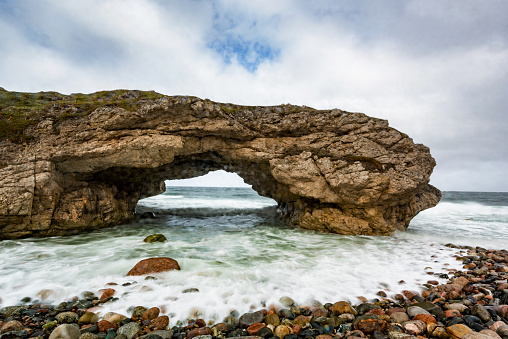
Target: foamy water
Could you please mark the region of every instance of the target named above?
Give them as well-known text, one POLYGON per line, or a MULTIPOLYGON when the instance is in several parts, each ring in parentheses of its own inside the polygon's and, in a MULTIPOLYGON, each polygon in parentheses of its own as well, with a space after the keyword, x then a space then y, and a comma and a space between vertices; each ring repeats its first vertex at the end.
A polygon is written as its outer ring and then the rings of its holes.
POLYGON ((141 201, 138 209, 155 211, 159 217, 150 223, 135 223, 83 235, 37 239, 12 240, 0 242, 0 306, 15 305, 24 297, 55 303, 80 295, 84 291, 91 291, 100 296, 99 290, 110 287, 116 290, 117 301, 105 304, 100 313, 112 311, 130 315, 129 308, 140 305, 161 307, 173 323, 196 315, 207 320, 221 321, 233 308, 241 313, 276 304, 282 296, 289 296, 301 305, 317 300, 322 303, 343 300, 358 304, 357 295, 373 299, 381 289, 390 296, 404 289, 421 290, 421 284, 436 277, 425 272, 442 272, 459 266, 453 255, 457 251, 444 246, 448 242, 495 248, 506 247, 508 236, 508 209, 505 194, 497 198, 497 203, 468 199, 449 192, 436 208, 423 212, 413 220, 409 230, 389 237, 343 236, 298 230, 284 226, 275 216, 275 203, 246 188, 169 188, 167 193, 141 201), (165 255, 177 260, 183 270, 158 274, 156 280, 146 280, 142 277, 128 277, 124 276, 140 259, 165 255), (143 238, 154 233, 162 233, 169 239, 166 243, 144 244, 143 238), (200 292, 183 293, 192 288, 200 292), (406 284, 398 284, 402 278, 406 284))

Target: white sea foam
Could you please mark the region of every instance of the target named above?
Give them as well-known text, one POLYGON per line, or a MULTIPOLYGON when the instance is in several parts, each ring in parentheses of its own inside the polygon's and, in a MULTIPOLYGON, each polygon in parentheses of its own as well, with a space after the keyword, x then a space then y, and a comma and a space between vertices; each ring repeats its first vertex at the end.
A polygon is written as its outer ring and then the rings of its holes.
MULTIPOLYGON (((443 201, 434 209, 423 212, 414 219, 408 232, 389 237, 346 236, 318 233, 285 227, 269 216, 252 212, 252 206, 275 206, 273 201, 242 190, 231 190, 226 194, 210 191, 181 189, 171 193, 173 198, 154 198, 169 202, 182 202, 172 206, 195 208, 204 203, 209 208, 236 209, 240 212, 226 215, 164 215, 150 224, 132 224, 75 236, 38 239, 11 240, 0 242, 0 276, 1 306, 17 304, 24 296, 41 300, 37 293, 42 290, 49 290, 45 302, 54 303, 80 295, 84 291, 91 291, 100 296, 100 289, 113 287, 119 300, 103 305, 100 314, 112 311, 130 315, 129 308, 140 305, 162 307, 163 313, 171 316, 171 323, 193 316, 219 321, 235 308, 241 313, 266 306, 277 305, 281 296, 290 296, 301 305, 317 300, 323 303, 346 299, 358 304, 357 295, 375 299, 377 291, 384 290, 390 296, 404 289, 421 290, 421 284, 436 277, 425 272, 445 272, 449 268, 458 268, 459 263, 452 256, 457 251, 442 245, 447 242, 473 242, 479 239, 496 246, 507 243, 506 220, 506 206, 480 206, 474 203, 452 202, 443 201), (142 277, 130 277, 124 276, 140 259, 166 255, 177 260, 183 270, 157 274, 157 280, 146 280, 142 277), (166 243, 147 244, 142 241, 145 236, 154 233, 162 233, 169 239, 166 243), (502 228, 494 240, 488 237, 492 223, 502 228), (182 293, 188 288, 198 288, 198 293, 182 293), (239 206, 248 206, 249 213, 243 215, 239 206), (406 284, 398 284, 402 278, 406 284), (231 200, 238 203, 232 207, 231 200)), ((171 208, 160 204, 158 208, 171 208)))

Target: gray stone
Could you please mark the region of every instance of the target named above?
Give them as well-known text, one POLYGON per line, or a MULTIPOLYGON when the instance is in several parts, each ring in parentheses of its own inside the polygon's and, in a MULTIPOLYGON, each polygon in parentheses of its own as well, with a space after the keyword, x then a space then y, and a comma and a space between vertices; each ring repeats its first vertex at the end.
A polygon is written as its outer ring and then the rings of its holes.
POLYGON ((77 322, 78 316, 75 312, 63 312, 56 315, 55 318, 60 324, 68 324, 77 322))
POLYGON ((132 323, 128 323, 122 326, 118 329, 117 334, 122 334, 126 336, 127 338, 128 339, 132 339, 137 333, 141 328, 139 324, 134 322, 130 322, 132 323))
POLYGON ((194 339, 212 339, 212 335, 199 335, 193 338, 194 339))
POLYGON ((508 325, 504 325, 497 328, 496 332, 499 336, 504 337, 508 337, 508 325))
POLYGON ((391 321, 397 323, 402 324, 402 323, 410 320, 409 316, 404 312, 395 312, 391 314, 390 313, 390 317, 391 321))
POLYGON ((83 332, 79 338, 80 339, 97 339, 99 338, 97 334, 88 332, 85 332, 84 334, 83 332))
POLYGON ((263 320, 264 316, 262 312, 261 311, 257 311, 257 312, 243 314, 239 319, 239 323, 240 327, 246 328, 256 323, 261 323, 263 320))
POLYGON ((73 325, 74 324, 62 324, 55 328, 52 332, 49 337, 49 339, 78 339, 81 335, 80 331, 78 327, 73 325))
POLYGON ((279 301, 284 307, 290 307, 294 305, 295 305, 295 301, 291 298, 286 296, 284 296, 280 298, 279 301))
POLYGON ((471 308, 471 314, 478 317, 479 318, 484 322, 491 320, 491 316, 490 314, 484 306, 477 304, 471 308))
MULTIPOLYGON (((171 339, 173 335, 174 332, 171 330, 158 330, 148 333, 150 334, 159 336, 164 339, 171 339)), ((143 335, 145 336, 141 336, 140 339, 146 339, 147 335, 143 335)))
POLYGON ((417 315, 419 314, 423 314, 430 315, 430 313, 424 309, 420 307, 416 306, 412 306, 407 308, 407 313, 410 318, 412 318, 417 315))

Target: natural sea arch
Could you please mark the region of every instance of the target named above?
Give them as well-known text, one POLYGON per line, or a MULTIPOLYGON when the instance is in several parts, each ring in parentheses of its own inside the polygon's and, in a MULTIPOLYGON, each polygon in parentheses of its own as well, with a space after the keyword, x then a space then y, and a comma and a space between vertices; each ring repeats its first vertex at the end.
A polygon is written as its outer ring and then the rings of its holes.
POLYGON ((436 205, 442 194, 428 183, 435 163, 427 147, 415 143, 407 135, 389 127, 387 121, 337 109, 317 110, 304 106, 285 105, 273 106, 243 106, 220 103, 189 96, 167 96, 151 92, 131 91, 115 91, 65 96, 57 93, 22 93, 8 92, 0 88, 0 99, 7 98, 2 112, 8 111, 10 119, 2 121, 0 143, 0 239, 71 234, 126 223, 133 219, 137 202, 142 198, 157 195, 165 191, 164 180, 198 177, 211 171, 220 170, 236 173, 260 195, 277 201, 279 215, 290 225, 307 229, 345 234, 385 235, 407 228, 411 219, 420 211, 436 205))

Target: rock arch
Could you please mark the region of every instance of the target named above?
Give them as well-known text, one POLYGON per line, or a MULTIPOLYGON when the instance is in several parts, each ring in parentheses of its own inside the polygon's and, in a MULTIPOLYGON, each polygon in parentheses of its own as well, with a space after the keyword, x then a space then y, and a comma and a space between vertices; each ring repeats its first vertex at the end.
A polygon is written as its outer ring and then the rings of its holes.
MULTIPOLYGON (((13 93, 1 89, 0 94, 11 101, 1 106, 2 113, 31 114, 31 118, 18 129, 0 134, 0 229, 0 238, 63 235, 125 223, 131 220, 138 200, 164 192, 164 180, 192 178, 219 169, 237 173, 261 195, 276 200, 280 214, 289 224, 308 229, 345 234, 385 235, 408 227, 410 221, 419 211, 434 206, 440 199, 440 191, 428 184, 435 162, 426 146, 414 143, 408 136, 388 126, 387 121, 336 109, 318 110, 303 106, 287 105, 264 107, 223 104, 188 96, 164 96, 153 92, 127 91, 100 92, 88 95, 63 95, 56 93, 13 93), (24 97, 24 107, 12 98, 24 97)), ((22 115, 14 117, 14 121, 24 122, 22 115)), ((9 123, 4 119, 2 129, 9 123)))

